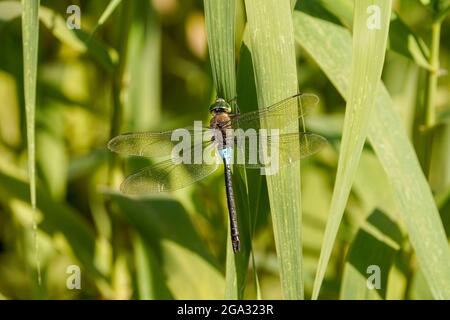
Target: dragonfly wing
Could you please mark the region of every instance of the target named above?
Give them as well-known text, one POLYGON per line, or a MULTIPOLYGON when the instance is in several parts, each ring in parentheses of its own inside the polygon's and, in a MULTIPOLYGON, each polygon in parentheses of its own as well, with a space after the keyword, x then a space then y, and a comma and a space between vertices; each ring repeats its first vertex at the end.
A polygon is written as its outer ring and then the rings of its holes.
POLYGON ((298 118, 304 117, 306 115, 318 104, 319 98, 313 94, 302 93, 283 100, 269 107, 260 109, 256 111, 246 113, 239 115, 235 115, 232 120, 232 124, 233 128, 240 128, 244 130, 252 128, 257 130, 261 128, 261 123, 267 125, 266 121, 274 122, 278 121, 282 121, 286 124, 298 118), (297 111, 297 118, 291 117, 286 123, 286 116, 297 111))
POLYGON ((200 130, 191 128, 182 128, 171 131, 156 133, 152 132, 132 133, 128 133, 117 136, 108 142, 108 148, 112 151, 127 156, 156 157, 165 157, 170 156, 175 145, 177 145, 183 139, 190 139, 189 144, 198 144, 206 141, 210 141, 213 135, 210 129, 204 127, 200 130))
POLYGON ((169 159, 148 167, 142 169, 136 173, 129 176, 125 179, 120 188, 122 192, 129 194, 140 195, 150 193, 155 193, 172 191, 180 189, 200 180, 213 173, 218 167, 221 162, 217 155, 217 149, 215 144, 210 142, 205 142, 203 163, 196 164, 176 163, 173 159, 169 159), (211 158, 206 158, 207 155, 211 158))
POLYGON ((183 188, 200 180, 213 173, 218 168, 219 164, 175 164, 170 159, 163 162, 145 168, 127 177, 121 185, 120 189, 123 193, 138 195, 153 193, 165 192, 177 190, 183 188))
POLYGON ((327 142, 325 138, 319 135, 311 133, 300 132, 296 133, 282 134, 278 136, 269 136, 265 138, 260 135, 256 138, 258 142, 251 144, 250 139, 246 140, 244 144, 238 142, 235 148, 235 165, 245 165, 246 168, 264 168, 273 165, 275 160, 281 167, 309 156, 319 151, 325 146, 327 142))

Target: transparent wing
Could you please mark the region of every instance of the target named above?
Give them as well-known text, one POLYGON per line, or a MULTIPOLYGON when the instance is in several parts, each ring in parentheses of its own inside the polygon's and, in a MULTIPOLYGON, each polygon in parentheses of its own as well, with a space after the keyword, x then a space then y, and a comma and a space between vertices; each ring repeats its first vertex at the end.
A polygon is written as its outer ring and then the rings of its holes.
POLYGON ((139 195, 151 193, 155 193, 172 191, 180 189, 202 179, 211 174, 218 168, 220 161, 217 157, 215 144, 210 142, 205 149, 205 154, 207 153, 214 158, 208 163, 195 164, 175 163, 170 159, 142 169, 136 173, 129 176, 124 180, 120 187, 121 191, 128 194, 139 195))
POLYGON ((260 135, 256 137, 248 136, 244 143, 238 139, 235 146, 234 161, 234 165, 245 165, 246 168, 262 168, 269 167, 276 163, 281 167, 292 162, 294 162, 309 156, 319 151, 325 146, 327 142, 325 138, 317 134, 300 132, 296 133, 283 134, 276 136, 268 136, 265 138, 260 135))
POLYGON ((179 143, 184 135, 189 137, 192 144, 198 144, 206 141, 210 141, 213 135, 212 130, 206 127, 196 128, 188 127, 170 131, 155 133, 156 132, 127 133, 117 136, 110 140, 107 147, 112 151, 127 156, 156 157, 165 157, 170 156, 175 145, 179 143))
MULTIPOLYGON (((258 130, 261 126, 261 122, 270 121, 283 120, 285 121, 287 115, 291 114, 296 109, 298 113, 298 118, 306 116, 318 103, 319 99, 316 95, 303 93, 304 94, 299 94, 281 101, 271 106, 255 111, 233 116, 231 122, 232 128, 240 128, 244 130, 251 128, 258 130)), ((297 118, 291 118, 292 121, 297 118)))

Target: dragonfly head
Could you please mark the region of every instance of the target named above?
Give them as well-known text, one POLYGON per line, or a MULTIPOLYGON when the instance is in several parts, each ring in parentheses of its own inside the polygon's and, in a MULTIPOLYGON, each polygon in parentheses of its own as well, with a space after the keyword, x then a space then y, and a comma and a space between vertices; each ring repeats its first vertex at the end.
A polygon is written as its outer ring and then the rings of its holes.
POLYGON ((215 103, 211 105, 209 110, 211 114, 212 113, 221 113, 219 112, 231 113, 232 110, 231 107, 228 102, 227 102, 222 98, 217 98, 215 103))

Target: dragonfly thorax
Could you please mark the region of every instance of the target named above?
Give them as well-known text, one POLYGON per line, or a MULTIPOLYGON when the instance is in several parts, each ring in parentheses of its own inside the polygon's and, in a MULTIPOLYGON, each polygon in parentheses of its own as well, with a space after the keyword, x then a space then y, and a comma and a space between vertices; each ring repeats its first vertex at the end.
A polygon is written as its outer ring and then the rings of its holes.
POLYGON ((215 129, 220 129, 218 130, 226 129, 230 127, 230 121, 231 119, 229 113, 225 112, 221 110, 216 110, 218 111, 214 111, 213 117, 210 122, 210 128, 215 129))
POLYGON ((221 110, 215 110, 213 117, 210 122, 210 127, 213 131, 214 136, 213 139, 218 145, 219 149, 225 148, 226 146, 231 145, 233 139, 233 135, 228 131, 231 127, 231 119, 230 114, 221 110))

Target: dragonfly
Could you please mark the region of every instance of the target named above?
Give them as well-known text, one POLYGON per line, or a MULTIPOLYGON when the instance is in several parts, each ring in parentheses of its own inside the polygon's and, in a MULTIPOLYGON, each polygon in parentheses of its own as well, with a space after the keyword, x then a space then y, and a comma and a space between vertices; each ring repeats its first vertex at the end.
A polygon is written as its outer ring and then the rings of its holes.
POLYGON ((240 242, 234 192, 233 193, 232 166, 243 166, 247 169, 258 169, 265 170, 275 162, 279 168, 318 152, 326 143, 326 138, 316 134, 298 130, 300 120, 318 104, 319 99, 315 94, 299 93, 267 107, 241 114, 236 106, 232 112, 231 102, 219 97, 210 107, 211 119, 209 125, 182 128, 182 132, 187 133, 190 140, 190 146, 181 150, 183 152, 174 152, 178 143, 176 131, 125 133, 115 137, 109 141, 108 148, 112 151, 124 156, 130 156, 150 158, 170 158, 146 167, 128 177, 122 182, 120 189, 124 194, 139 195, 173 191, 190 185, 210 175, 223 164, 226 195, 233 252, 240 252, 240 242), (263 131, 271 123, 282 123, 284 128, 263 131), (200 149, 200 155, 212 155, 213 162, 207 157, 192 160, 192 154, 197 155, 200 149), (296 131, 285 132, 288 127, 296 124, 296 131), (244 142, 258 139, 259 143, 246 143, 244 142), (269 164, 265 159, 270 157, 275 159, 269 164), (188 159, 192 161, 179 161, 188 159))

